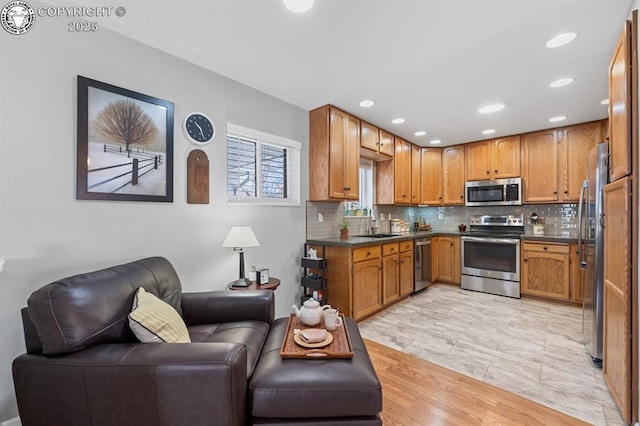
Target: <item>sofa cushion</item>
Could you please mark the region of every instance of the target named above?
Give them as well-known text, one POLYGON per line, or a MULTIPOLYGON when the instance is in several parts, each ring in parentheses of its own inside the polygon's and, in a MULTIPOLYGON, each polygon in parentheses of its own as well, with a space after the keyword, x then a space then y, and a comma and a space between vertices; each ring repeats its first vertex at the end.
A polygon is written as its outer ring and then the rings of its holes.
POLYGON ((76 275, 53 282, 33 292, 28 301, 28 313, 42 344, 43 353, 49 355, 75 352, 102 343, 133 342, 137 341, 128 324, 128 317, 136 290, 140 287, 164 300, 181 315, 181 285, 175 270, 168 260, 160 257, 153 257, 92 272, 76 275))
POLYGON ((261 321, 236 321, 238 322, 190 326, 188 328, 192 342, 215 342, 236 343, 245 345, 247 349, 247 378, 251 377, 256 366, 259 357, 269 332, 269 324, 261 321))
POLYGON ((183 320, 175 309, 152 294, 146 292, 141 286, 136 293, 132 307, 132 311, 129 315, 129 325, 136 336, 142 343, 190 343, 189 333, 183 320))

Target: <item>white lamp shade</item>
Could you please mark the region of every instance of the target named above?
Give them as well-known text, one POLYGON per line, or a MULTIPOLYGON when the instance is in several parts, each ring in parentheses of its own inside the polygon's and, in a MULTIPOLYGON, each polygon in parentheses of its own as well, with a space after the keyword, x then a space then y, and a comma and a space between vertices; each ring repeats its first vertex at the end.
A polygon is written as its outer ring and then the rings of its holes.
POLYGON ((252 230, 251 227, 232 227, 222 245, 222 247, 237 247, 242 248, 259 246, 260 244, 252 230))

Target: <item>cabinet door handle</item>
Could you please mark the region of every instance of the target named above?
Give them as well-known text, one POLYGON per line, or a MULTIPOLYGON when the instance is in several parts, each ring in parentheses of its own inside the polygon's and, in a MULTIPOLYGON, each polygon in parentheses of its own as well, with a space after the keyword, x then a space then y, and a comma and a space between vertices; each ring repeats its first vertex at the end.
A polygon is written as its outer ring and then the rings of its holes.
POLYGON ((367 254, 365 255, 370 256, 371 254, 371 252, 367 252, 367 254))
POLYGON ((556 195, 557 193, 557 191, 553 191, 553 194, 556 195))
POLYGON ((549 247, 545 246, 544 245, 543 250, 547 250, 548 248, 549 247))
POLYGON ((494 173, 498 173, 498 170, 494 170, 494 173))
POLYGON ((490 171, 488 170, 487 169, 486 174, 490 174, 490 171))
POLYGON ((528 262, 528 259, 523 259, 524 262, 528 262))
POLYGON ((463 199, 465 197, 462 195, 461 194, 460 199, 463 199))
POLYGON ((350 191, 350 187, 344 187, 343 189, 348 191, 349 189, 350 191))

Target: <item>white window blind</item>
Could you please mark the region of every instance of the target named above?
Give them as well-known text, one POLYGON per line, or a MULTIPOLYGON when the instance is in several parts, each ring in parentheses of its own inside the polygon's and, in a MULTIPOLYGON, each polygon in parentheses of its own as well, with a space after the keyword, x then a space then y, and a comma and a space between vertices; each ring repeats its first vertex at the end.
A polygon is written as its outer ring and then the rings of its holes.
POLYGON ((227 127, 227 190, 228 202, 254 204, 300 206, 300 158, 301 144, 295 141, 229 123, 227 127))

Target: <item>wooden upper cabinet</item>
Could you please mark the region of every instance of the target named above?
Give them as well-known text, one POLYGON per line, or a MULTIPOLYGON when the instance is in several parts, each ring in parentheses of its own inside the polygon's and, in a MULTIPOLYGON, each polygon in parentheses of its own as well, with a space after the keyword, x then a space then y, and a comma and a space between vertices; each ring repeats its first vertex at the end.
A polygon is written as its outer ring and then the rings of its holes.
POLYGON ((394 151, 393 135, 392 135, 365 121, 360 121, 360 148, 361 146, 360 155, 364 157, 373 159, 377 161, 389 160, 393 157, 394 151))
POLYGON ((421 198, 421 153, 420 148, 414 145, 411 145, 411 204, 415 205, 420 204, 421 198))
POLYGON ((484 141, 465 144, 466 166, 466 180, 470 181, 475 180, 487 180, 492 178, 491 151, 491 140, 484 141))
POLYGON ((560 143, 561 167, 559 173, 561 180, 562 193, 560 195, 560 201, 579 201, 580 190, 583 182, 586 178, 587 166, 587 157, 590 150, 601 140, 602 132, 602 121, 598 121, 572 126, 565 128, 560 139, 560 143))
POLYGON ((507 137, 466 144, 466 180, 483 180, 516 177, 520 176, 520 136, 516 135, 507 137))
POLYGON ((442 204, 442 183, 441 148, 421 148, 421 169, 420 173, 421 177, 421 197, 420 204, 434 205, 438 205, 442 204))
POLYGON ((609 70, 609 126, 610 182, 615 181, 631 173, 631 60, 630 23, 627 21, 615 47, 609 70))
POLYGON ((379 134, 380 144, 379 148, 379 152, 390 157, 394 157, 394 136, 391 134, 381 129, 380 128, 379 134))
POLYGON ((517 177, 521 176, 521 139, 520 135, 494 139, 492 145, 492 173, 493 179, 497 179, 517 177))
POLYGON ((411 164, 412 144, 400 138, 396 137, 395 142, 394 169, 394 203, 399 204, 411 204, 411 164))
POLYGON ((360 139, 360 120, 334 107, 327 105, 310 112, 309 156, 313 160, 309 162, 309 201, 344 200, 359 200, 359 161, 360 139))
POLYGON ((380 141, 380 130, 376 127, 364 121, 361 121, 361 133, 360 146, 368 149, 372 151, 377 153, 379 149, 380 141))
POLYGON ((558 201, 558 142, 557 133, 562 131, 555 129, 551 129, 522 135, 522 158, 523 198, 525 203, 545 203, 558 201))
POLYGON ((443 203, 447 205, 464 205, 465 165, 465 149, 463 145, 447 147, 442 149, 442 159, 443 199, 443 203))

